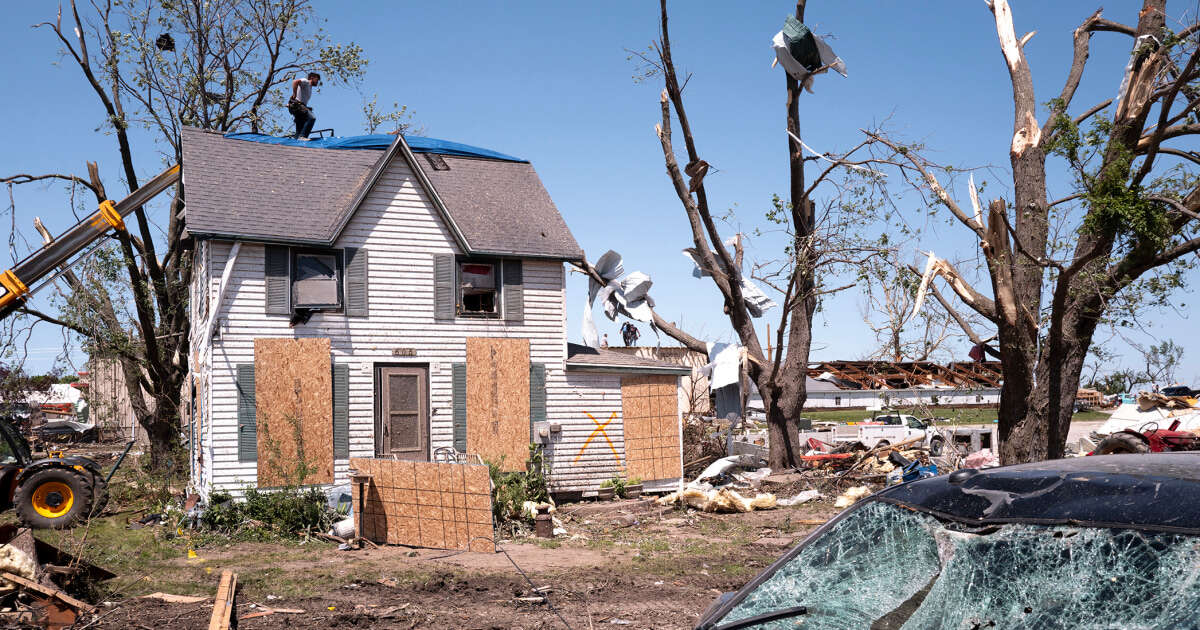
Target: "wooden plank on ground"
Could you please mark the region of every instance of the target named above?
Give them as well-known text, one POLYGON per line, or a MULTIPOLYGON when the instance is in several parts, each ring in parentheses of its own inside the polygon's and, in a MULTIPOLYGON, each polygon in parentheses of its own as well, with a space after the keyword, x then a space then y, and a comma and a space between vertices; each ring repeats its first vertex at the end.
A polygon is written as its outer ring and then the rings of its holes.
POLYGON ((330 340, 325 338, 287 339, 258 338, 255 342, 255 387, 258 435, 258 486, 263 487, 333 483, 332 382, 330 359, 330 340))
POLYGON ((74 598, 57 588, 40 584, 32 581, 20 576, 7 572, 0 572, 0 578, 50 597, 55 598, 73 607, 82 612, 90 612, 94 610, 94 607, 84 602, 74 598))
POLYGON ((212 615, 210 619, 209 630, 229 630, 234 610, 234 596, 236 589, 237 575, 230 570, 226 569, 222 573, 215 597, 212 615))
POLYGON ((520 471, 525 469, 530 439, 530 344, 528 339, 486 338, 468 338, 466 342, 467 380, 467 451, 481 455, 484 461, 498 464, 504 471, 520 471))

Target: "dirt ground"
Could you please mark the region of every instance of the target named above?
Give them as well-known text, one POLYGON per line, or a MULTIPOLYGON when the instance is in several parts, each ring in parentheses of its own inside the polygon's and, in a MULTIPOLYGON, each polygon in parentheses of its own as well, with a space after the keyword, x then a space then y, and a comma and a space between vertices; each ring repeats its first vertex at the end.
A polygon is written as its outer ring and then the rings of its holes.
POLYGON ((208 627, 212 597, 222 569, 238 573, 237 615, 241 617, 270 607, 304 610, 299 614, 276 614, 240 621, 239 628, 476 628, 689 628, 720 592, 735 590, 836 511, 829 499, 794 507, 744 514, 717 515, 654 507, 634 501, 560 506, 567 534, 551 540, 528 538, 499 542, 507 554, 466 553, 395 546, 344 552, 329 544, 227 543, 170 537, 163 527, 127 530, 130 514, 119 515, 93 533, 97 545, 110 540, 107 556, 94 559, 120 575, 104 584, 92 600, 101 602, 95 615, 82 618, 77 628, 175 630, 208 627), (206 602, 178 604, 140 596, 156 591, 210 597, 206 602), (188 559, 187 548, 194 548, 196 557, 188 559))

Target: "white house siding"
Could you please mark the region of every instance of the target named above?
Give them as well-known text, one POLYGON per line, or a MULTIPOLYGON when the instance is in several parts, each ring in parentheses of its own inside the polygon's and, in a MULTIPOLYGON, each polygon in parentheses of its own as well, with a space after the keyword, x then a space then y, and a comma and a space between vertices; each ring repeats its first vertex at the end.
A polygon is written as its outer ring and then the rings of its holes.
POLYGON ((603 481, 611 478, 622 470, 625 456, 624 447, 621 390, 621 376, 616 374, 569 372, 564 373, 561 365, 550 371, 547 388, 547 413, 549 421, 561 424, 563 430, 558 435, 552 434, 546 452, 550 464, 552 489, 557 492, 595 490, 603 481), (591 418, 602 424, 612 419, 602 434, 598 432, 588 441, 598 426, 591 418), (615 455, 609 445, 610 440, 616 451, 615 455))
POLYGON ((1000 388, 982 388, 970 390, 948 389, 903 389, 881 390, 849 390, 809 392, 805 405, 805 409, 825 409, 854 408, 865 409, 871 407, 904 407, 918 405, 943 406, 994 405, 999 404, 1000 388))
MULTIPOLYGON (((531 340, 531 361, 548 365, 548 408, 556 416, 563 407, 565 346, 564 271, 562 262, 524 260, 524 321, 479 320, 435 321, 434 316, 433 254, 460 251, 403 160, 397 158, 359 209, 335 245, 339 247, 364 247, 369 253, 369 317, 348 317, 340 313, 316 313, 308 323, 290 327, 286 316, 265 315, 264 245, 243 242, 220 315, 219 338, 213 342, 211 365, 211 476, 202 490, 222 489, 235 491, 256 482, 256 463, 237 461, 237 432, 236 365, 252 363, 254 337, 330 337, 334 362, 350 364, 349 428, 350 457, 370 457, 374 452, 374 364, 429 364, 431 449, 452 446, 451 364, 465 361, 465 338, 472 336, 517 337, 531 340), (393 357, 395 348, 415 348, 417 357, 393 357)), ((214 298, 232 243, 212 242, 208 286, 214 298)), ((335 460, 335 482, 342 483, 347 479, 348 460, 335 460)), ((613 403, 619 411, 619 378, 613 403)))

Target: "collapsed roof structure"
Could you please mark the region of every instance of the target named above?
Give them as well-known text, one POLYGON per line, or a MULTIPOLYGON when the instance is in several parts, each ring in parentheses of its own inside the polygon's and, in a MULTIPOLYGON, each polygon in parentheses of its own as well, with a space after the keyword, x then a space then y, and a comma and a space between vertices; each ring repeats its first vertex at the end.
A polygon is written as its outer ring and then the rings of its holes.
POLYGON ((947 388, 968 389, 1001 387, 1002 382, 1001 364, 997 362, 953 362, 943 365, 928 361, 899 362, 881 361, 828 361, 809 364, 808 376, 816 380, 830 382, 842 389, 908 389, 947 388))

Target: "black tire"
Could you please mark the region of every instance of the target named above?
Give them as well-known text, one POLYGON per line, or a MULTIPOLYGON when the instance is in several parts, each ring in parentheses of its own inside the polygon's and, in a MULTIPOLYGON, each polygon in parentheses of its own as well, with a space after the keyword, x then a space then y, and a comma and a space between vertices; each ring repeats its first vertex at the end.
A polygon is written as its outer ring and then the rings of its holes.
POLYGON ((1096 455, 1115 454, 1134 454, 1149 453, 1150 449, 1148 444, 1142 437, 1122 432, 1120 433, 1115 433, 1104 439, 1098 446, 1094 452, 1096 455))
POLYGON ((874 449, 882 448, 885 447, 890 446, 890 442, 889 441, 885 439, 886 440, 881 440, 875 444, 874 449))
POLYGON ((944 450, 944 439, 940 438, 933 438, 930 443, 930 455, 936 457, 942 455, 944 450))
POLYGON ((40 529, 61 529, 71 527, 88 517, 92 513, 94 495, 91 472, 82 473, 68 468, 52 467, 35 472, 20 483, 13 496, 18 517, 25 526, 40 529), (70 496, 64 496, 69 490, 70 496), (69 504, 64 508, 63 503, 69 504))

